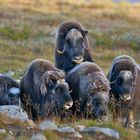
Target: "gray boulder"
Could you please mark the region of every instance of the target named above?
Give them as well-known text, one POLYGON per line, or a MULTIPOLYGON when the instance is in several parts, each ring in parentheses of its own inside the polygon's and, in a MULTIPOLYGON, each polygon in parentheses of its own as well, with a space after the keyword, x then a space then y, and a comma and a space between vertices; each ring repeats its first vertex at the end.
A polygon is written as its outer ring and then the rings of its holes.
POLYGON ((94 133, 99 132, 111 137, 115 137, 113 138, 119 139, 120 138, 119 134, 116 130, 108 128, 94 127, 89 127, 84 129, 83 129, 79 132, 88 133, 94 133))
POLYGON ((0 134, 5 134, 6 132, 6 130, 4 129, 0 129, 0 134))
POLYGON ((74 138, 82 138, 82 134, 81 136, 80 133, 76 131, 75 130, 74 128, 66 126, 67 127, 58 128, 56 131, 60 133, 66 133, 70 134, 69 137, 74 138))
POLYGON ((56 130, 57 128, 57 126, 53 121, 49 120, 45 120, 47 121, 43 121, 38 125, 40 126, 38 126, 40 130, 45 130, 43 131, 48 130, 56 130))
POLYGON ((31 138, 31 140, 47 140, 45 136, 40 133, 36 134, 34 134, 31 138))
POLYGON ((23 109, 17 106, 13 105, 2 105, 4 106, 0 106, 0 114, 5 114, 7 116, 12 119, 17 119, 23 121, 29 121, 27 114, 23 109))

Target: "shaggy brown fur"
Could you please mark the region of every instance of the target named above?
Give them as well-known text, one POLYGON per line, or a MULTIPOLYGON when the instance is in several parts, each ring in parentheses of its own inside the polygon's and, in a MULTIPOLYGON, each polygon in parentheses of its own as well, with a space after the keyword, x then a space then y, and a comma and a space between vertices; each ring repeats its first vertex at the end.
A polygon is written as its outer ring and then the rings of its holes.
POLYGON ((71 68, 75 66, 75 64, 72 64, 70 59, 69 61, 68 58, 68 54, 66 52, 63 54, 58 53, 57 49, 58 50, 61 51, 63 50, 65 45, 66 37, 68 33, 71 29, 75 29, 79 31, 83 36, 83 42, 85 47, 84 52, 84 57, 83 55, 84 60, 82 61, 89 61, 93 62, 92 55, 91 57, 89 43, 86 33, 87 35, 87 31, 85 31, 85 30, 80 23, 73 21, 66 21, 59 25, 58 30, 56 36, 55 54, 55 64, 57 68, 62 69, 66 71, 70 70, 71 68), (66 62, 67 64, 64 63, 66 62))
POLYGON ((119 56, 114 59, 108 75, 108 80, 109 78, 111 88, 110 93, 110 106, 113 111, 113 118, 116 120, 119 116, 124 117, 125 117, 126 120, 125 125, 127 127, 134 127, 134 117, 135 119, 137 115, 136 114, 140 112, 140 92, 140 69, 138 65, 133 58, 130 57, 125 55, 121 55, 123 56, 119 56), (121 100, 115 91, 115 82, 112 81, 115 81, 118 75, 121 71, 125 71, 126 70, 132 72, 133 76, 133 83, 131 91, 131 99, 127 101, 125 101, 121 100))
POLYGON ((67 75, 66 80, 68 83, 72 91, 71 95, 73 99, 74 103, 74 105, 72 109, 74 114, 77 112, 77 105, 79 102, 80 108, 80 113, 79 111, 78 115, 83 115, 86 117, 102 119, 107 113, 107 109, 109 90, 109 83, 106 77, 101 69, 97 64, 89 62, 82 62, 82 63, 76 66, 71 70, 69 72, 67 75))
POLYGON ((65 76, 64 72, 54 67, 54 65, 49 61, 41 59, 37 59, 30 64, 26 70, 26 71, 22 79, 20 84, 21 96, 20 96, 23 107, 27 112, 29 116, 31 116, 33 120, 36 119, 41 116, 47 116, 55 114, 59 114, 60 110, 61 110, 66 107, 67 108, 71 107, 72 105, 72 100, 69 94, 69 87, 67 83, 63 80, 65 76))
POLYGON ((16 81, 9 77, 4 75, 0 75, 0 105, 19 105, 19 93, 20 95, 19 90, 19 85, 16 81), (19 91, 17 92, 14 93, 14 91, 10 89, 15 89, 19 91))

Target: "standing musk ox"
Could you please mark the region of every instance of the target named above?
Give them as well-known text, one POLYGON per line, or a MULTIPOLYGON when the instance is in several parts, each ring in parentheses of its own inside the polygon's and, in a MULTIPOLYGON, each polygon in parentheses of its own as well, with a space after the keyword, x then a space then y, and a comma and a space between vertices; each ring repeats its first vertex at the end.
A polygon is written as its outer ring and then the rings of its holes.
POLYGON ((60 112, 64 109, 69 109, 72 105, 73 104, 72 99, 69 93, 70 93, 68 84, 64 81, 64 72, 54 67, 52 63, 49 61, 41 59, 37 59, 30 64, 26 70, 24 75, 21 81, 20 86, 21 95, 20 96, 23 107, 27 112, 30 117, 34 120, 36 120, 43 117, 49 117, 53 115, 59 115, 60 112))
POLYGON ((19 93, 20 95, 19 85, 16 81, 9 77, 5 75, 0 75, 0 105, 19 105, 19 93))
POLYGON ((66 77, 66 81, 67 81, 70 87, 70 90, 72 90, 71 94, 74 103, 72 109, 73 114, 75 114, 82 117, 95 119, 104 120, 107 118, 108 105, 109 93, 109 89, 110 89, 108 80, 107 79, 100 67, 96 64, 91 62, 82 62, 82 63, 76 66, 71 70, 68 73, 66 77))
POLYGON ((126 121, 125 122, 125 127, 134 127, 134 118, 138 112, 137 113, 138 109, 140 112, 140 69, 138 65, 133 58, 129 57, 131 56, 121 55, 123 56, 119 56, 114 59, 108 75, 108 78, 110 82, 110 88, 111 86, 110 95, 110 99, 109 103, 110 107, 113 112, 113 119, 117 119, 120 115, 123 119, 125 116, 126 121))
POLYGON ((58 27, 58 30, 56 36, 55 54, 55 63, 56 67, 65 71, 66 72, 67 72, 77 64, 81 63, 83 61, 88 61, 93 62, 89 49, 90 49, 88 40, 87 35, 88 31, 85 30, 80 23, 72 21, 67 21, 63 23, 58 27))

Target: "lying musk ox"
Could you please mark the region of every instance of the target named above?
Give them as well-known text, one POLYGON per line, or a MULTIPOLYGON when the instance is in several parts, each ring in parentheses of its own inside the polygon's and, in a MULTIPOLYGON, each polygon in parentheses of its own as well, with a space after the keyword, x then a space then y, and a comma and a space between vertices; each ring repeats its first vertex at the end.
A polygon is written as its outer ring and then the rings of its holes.
POLYGON ((67 81, 70 87, 70 90, 72 90, 71 94, 74 103, 72 108, 73 114, 75 114, 82 117, 96 119, 102 120, 107 119, 108 100, 109 94, 109 89, 110 89, 108 80, 107 79, 103 72, 97 64, 90 62, 82 62, 82 63, 76 66, 71 70, 68 73, 66 77, 66 81, 67 81))
POLYGON ((55 63, 56 67, 65 71, 66 72, 70 70, 72 68, 77 64, 81 63, 83 61, 88 61, 93 62, 89 49, 89 43, 87 37, 87 33, 89 32, 85 30, 80 23, 72 21, 67 21, 63 23, 58 27, 58 31, 56 35, 55 55, 55 63))
POLYGON ((125 124, 126 127, 134 127, 134 117, 136 117, 136 113, 139 109, 140 111, 140 69, 138 65, 133 58, 129 57, 131 56, 121 55, 123 56, 119 56, 114 59, 108 75, 108 78, 110 82, 110 88, 111 86, 110 95, 110 99, 109 104, 113 112, 113 119, 117 119, 119 117, 125 118, 126 119, 125 124))
POLYGON ((69 109, 72 105, 73 104, 72 99, 69 93, 69 88, 68 84, 64 81, 64 72, 54 67, 52 63, 49 61, 41 59, 37 59, 30 64, 26 70, 24 75, 21 81, 20 86, 21 96, 20 96, 23 107, 27 112, 30 117, 34 120, 44 117, 49 117, 53 115, 59 115, 59 114, 62 110, 63 109, 69 109))
POLYGON ((9 77, 4 75, 0 75, 0 105, 19 105, 19 93, 20 95, 19 85, 16 81, 9 77))

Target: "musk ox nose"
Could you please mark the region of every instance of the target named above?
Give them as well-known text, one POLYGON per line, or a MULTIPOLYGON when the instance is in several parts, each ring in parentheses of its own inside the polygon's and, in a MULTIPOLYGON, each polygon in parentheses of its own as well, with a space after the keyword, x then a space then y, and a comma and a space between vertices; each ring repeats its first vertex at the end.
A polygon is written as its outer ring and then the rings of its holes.
POLYGON ((75 60, 79 60, 83 59, 83 56, 75 56, 74 58, 75 60))
POLYGON ((64 105, 64 109, 68 109, 72 107, 73 103, 73 101, 69 101, 71 102, 66 102, 64 105))
POLYGON ((83 57, 84 56, 75 56, 73 60, 73 62, 78 64, 82 62, 84 60, 83 57))

